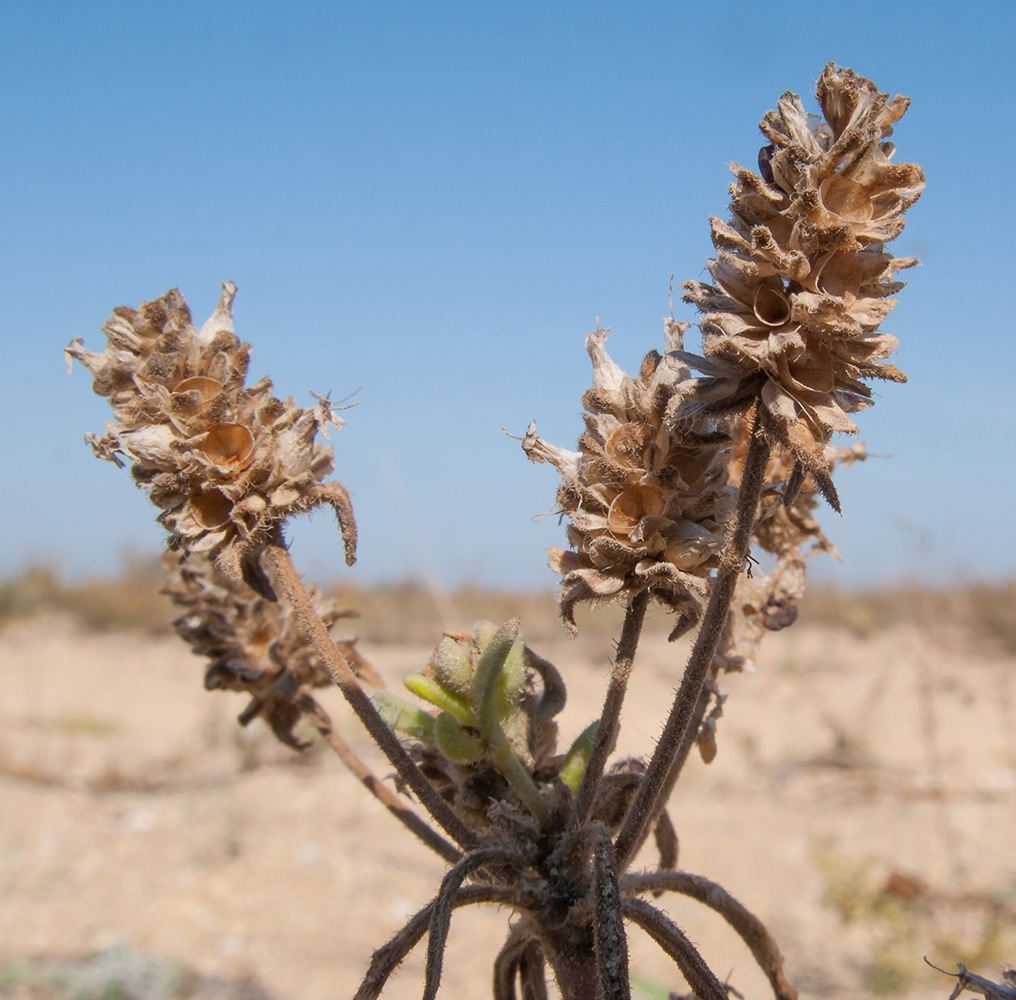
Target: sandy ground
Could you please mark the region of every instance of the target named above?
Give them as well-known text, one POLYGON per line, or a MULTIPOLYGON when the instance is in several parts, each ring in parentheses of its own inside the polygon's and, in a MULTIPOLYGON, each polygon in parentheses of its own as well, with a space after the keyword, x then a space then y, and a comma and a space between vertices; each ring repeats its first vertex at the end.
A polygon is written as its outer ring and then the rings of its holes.
MULTIPOLYGON (((445 866, 422 848, 326 753, 301 762, 256 726, 241 732, 233 720, 246 698, 201 689, 202 665, 176 640, 82 633, 64 620, 9 625, 0 639, 0 963, 32 956, 77 956, 118 945, 185 962, 206 975, 256 977, 275 998, 330 1000, 352 995, 372 951, 432 896, 445 866)), ((863 997, 901 987, 914 997, 947 997, 952 983, 921 966, 922 953, 944 965, 964 955, 994 979, 1003 959, 1016 959, 1016 661, 962 654, 912 629, 866 639, 801 626, 770 637, 757 673, 728 677, 717 759, 707 767, 696 756, 671 802, 671 813, 681 841, 680 867, 715 879, 767 922, 786 954, 788 973, 805 997, 863 997)), ((652 636, 642 643, 618 752, 642 755, 651 750, 686 652, 652 636)), ((489 969, 510 919, 507 911, 475 907, 453 919, 442 997, 489 997, 489 969)), ((745 948, 716 915, 679 896, 660 900, 720 973, 748 998, 769 993, 745 948)), ((561 732, 570 740, 597 714, 608 665, 602 652, 565 640, 538 650, 558 665, 570 687, 561 732)), ((640 932, 631 933, 636 996, 654 998, 685 989, 677 972, 640 932)), ((426 648, 366 647, 362 650, 393 686, 426 660, 426 648)), ((423 965, 419 948, 392 980, 385 997, 419 997, 423 965)), ((333 691, 323 698, 352 745, 388 774, 333 691)))

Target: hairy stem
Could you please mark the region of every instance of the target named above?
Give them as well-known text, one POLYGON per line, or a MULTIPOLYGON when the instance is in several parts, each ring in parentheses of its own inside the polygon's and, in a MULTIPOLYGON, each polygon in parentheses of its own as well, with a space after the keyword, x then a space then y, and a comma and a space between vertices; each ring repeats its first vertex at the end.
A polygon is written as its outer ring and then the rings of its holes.
POLYGON ((493 1000, 518 1000, 515 984, 521 958, 533 937, 534 931, 524 921, 514 926, 495 960, 493 974, 493 1000))
POLYGON ((783 957, 776 943, 760 919, 755 916, 717 884, 700 876, 675 871, 628 875, 621 878, 620 886, 623 893, 669 890, 689 896, 718 912, 745 942, 759 966, 768 978, 777 1000, 797 1000, 798 994, 786 979, 783 970, 783 957))
MULTIPOLYGON (((376 1000, 387 981, 405 957, 427 932, 436 901, 431 901, 414 915, 392 939, 374 952, 367 972, 353 1000, 376 1000)), ((453 910, 469 904, 490 903, 514 907, 519 906, 517 890, 499 886, 474 885, 459 889, 450 903, 453 910)))
POLYGON ((711 694, 704 684, 700 692, 687 729, 672 763, 657 802, 655 810, 644 827, 639 839, 630 852, 630 857, 634 859, 665 811, 668 802, 696 740, 697 735, 711 700, 711 694))
POLYGON ((434 901, 429 923, 428 946, 425 983, 422 1000, 435 1000, 439 988, 444 954, 454 901, 463 881, 473 872, 491 862, 509 860, 517 856, 498 848, 481 848, 466 856, 445 874, 438 893, 434 901))
POLYGON ((630 601, 626 613, 608 688, 593 745, 578 793, 575 815, 575 821, 580 824, 586 821, 592 812, 598 787, 614 740, 619 719, 650 596, 649 589, 637 593, 630 601))
POLYGON ((522 1000, 548 1000, 545 967, 546 967, 545 956, 538 940, 530 940, 518 963, 518 969, 520 984, 522 988, 522 1000))
POLYGON ((624 915, 644 929, 675 962, 697 998, 701 1000, 728 1000, 727 991, 680 928, 664 914, 643 900, 626 896, 621 904, 624 915))
POLYGON ((736 511, 713 584, 711 596, 671 711, 656 749, 615 842, 618 871, 624 871, 644 839, 651 823, 665 802, 668 776, 689 731, 693 716, 728 614, 737 581, 745 566, 766 471, 770 448, 762 423, 762 404, 758 401, 748 452, 739 490, 736 511))
POLYGON ((264 556, 288 598, 306 635, 324 662, 335 683, 371 736, 395 768, 399 776, 414 793, 433 818, 457 844, 467 849, 476 845, 476 837, 456 815, 430 784, 408 755, 395 734, 384 722, 366 694, 359 685, 352 670, 329 636, 327 630, 315 611, 301 579, 281 539, 277 537, 265 547, 264 556))
POLYGON ((630 1000, 627 939, 621 909, 621 894, 613 857, 614 851, 608 834, 602 825, 596 824, 594 828, 593 879, 593 914, 596 960, 603 1000, 630 1000))
POLYGON ((310 714, 316 728, 342 762, 371 793, 408 829, 445 860, 453 864, 462 858, 461 852, 434 830, 419 816, 398 799, 396 795, 376 777, 335 730, 330 716, 317 701, 307 696, 313 704, 310 714))

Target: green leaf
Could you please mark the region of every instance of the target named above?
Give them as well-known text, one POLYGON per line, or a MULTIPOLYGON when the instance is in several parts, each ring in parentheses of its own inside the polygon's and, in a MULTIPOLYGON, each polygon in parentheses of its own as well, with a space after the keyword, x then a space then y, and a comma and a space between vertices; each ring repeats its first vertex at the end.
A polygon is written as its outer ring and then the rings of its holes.
POLYGON ((456 694, 471 702, 475 694, 473 666, 471 652, 469 648, 450 636, 444 636, 439 644, 433 663, 438 682, 447 690, 456 694))
POLYGON ((378 691, 370 698, 382 719, 390 728, 427 744, 434 745, 434 718, 419 707, 388 691, 378 691))
POLYGON ((464 725, 477 726, 477 717, 465 700, 459 696, 445 689, 434 679, 422 674, 412 674, 404 679, 404 684, 407 689, 421 698, 450 713, 464 725))
POLYGON ((516 713, 519 707, 519 697, 526 680, 526 671, 524 659, 524 643, 519 640, 513 643, 502 667, 498 683, 499 716, 501 720, 506 720, 516 713))
POLYGON ((496 732, 500 731, 498 716, 498 684, 503 668, 517 636, 519 625, 519 618, 513 618, 500 627, 483 649, 478 662, 476 672, 476 698, 475 705, 481 737, 486 742, 493 743, 496 732))
POLYGON ((458 764, 468 764, 477 762, 482 756, 482 745, 478 738, 464 731, 455 717, 447 712, 443 712, 435 719, 434 732, 437 747, 446 758, 458 764))
MULTIPOLYGON (((559 775, 563 783, 576 795, 582 781, 601 720, 596 720, 586 728, 574 742, 567 753, 559 775)), ((610 750, 615 748, 620 726, 615 729, 614 737, 610 750)))

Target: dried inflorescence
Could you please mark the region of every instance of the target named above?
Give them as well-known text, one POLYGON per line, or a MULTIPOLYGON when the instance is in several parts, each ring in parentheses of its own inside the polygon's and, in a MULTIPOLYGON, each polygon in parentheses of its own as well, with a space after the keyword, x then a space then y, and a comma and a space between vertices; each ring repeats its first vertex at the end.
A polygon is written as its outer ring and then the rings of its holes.
POLYGON ((575 604, 605 598, 627 598, 646 589, 678 614, 677 634, 695 624, 706 596, 708 575, 717 564, 724 538, 723 525, 732 508, 732 493, 727 488, 729 436, 705 420, 676 419, 692 379, 688 367, 678 359, 686 323, 666 322, 666 356, 653 351, 645 356, 638 379, 628 375, 608 357, 604 344, 608 331, 599 329, 587 335, 586 346, 593 363, 593 385, 582 397, 586 430, 579 439, 579 452, 566 451, 537 437, 533 421, 522 443, 530 460, 553 463, 563 481, 557 495, 558 509, 569 517, 568 538, 575 551, 551 548, 549 566, 563 576, 559 608, 562 618, 574 630, 575 604))
POLYGON ((159 520, 172 534, 171 547, 213 554, 227 575, 264 587, 256 555, 284 518, 327 503, 333 507, 342 531, 349 565, 355 560, 356 531, 349 496, 340 483, 322 481, 334 468, 332 449, 317 441, 317 433, 342 424, 327 397, 306 409, 272 395, 272 382, 266 377, 249 387, 245 386, 251 346, 240 342, 233 330, 232 303, 237 287, 226 281, 217 309, 199 331, 191 324, 191 313, 177 289, 137 308, 118 307, 103 327, 108 342, 104 352, 89 351, 78 336, 64 352, 82 363, 94 376, 93 391, 109 398, 116 420, 102 437, 86 435, 97 456, 122 466, 121 454, 132 460, 131 474, 162 510, 159 520))
MULTIPOLYGON (((760 922, 717 885, 677 870, 677 836, 664 808, 693 739, 710 760, 724 700, 716 684, 721 671, 749 668, 763 634, 794 621, 808 553, 833 550, 814 517, 817 491, 837 502, 829 475, 835 464, 863 457, 863 448, 831 449, 831 431, 856 429, 848 415, 869 402, 865 377, 903 378, 886 360, 896 341, 876 329, 891 307, 895 271, 910 264, 883 251, 924 182, 918 167, 891 165, 888 138, 907 101, 881 96, 870 82, 829 65, 818 83, 825 122, 807 115, 793 94, 762 122, 768 140, 757 175, 736 166, 731 224, 714 221, 713 286, 689 282, 687 297, 703 311, 704 359, 683 352, 684 323, 666 322, 666 354, 650 352, 633 378, 608 358, 603 329, 587 336, 594 385, 583 397, 586 428, 574 453, 540 440, 532 423, 522 444, 531 460, 553 464, 563 479, 557 498, 573 551, 551 550, 551 566, 563 576, 560 615, 573 628, 576 603, 614 598, 628 604, 601 716, 558 755, 556 717, 565 700, 558 672, 518 639, 519 621, 445 635, 422 672, 405 683, 427 708, 380 690, 370 699, 358 681, 381 684, 350 643, 336 643, 327 629, 343 614, 301 582, 278 530, 287 516, 327 502, 336 507, 351 562, 355 531, 346 491, 321 479, 331 470, 331 451, 314 440, 336 418, 327 399, 307 411, 273 398, 269 380, 244 388, 250 348, 232 333, 230 283, 212 319, 197 331, 178 291, 136 310, 118 309, 105 328, 110 345, 100 355, 73 341, 67 351, 95 374, 95 391, 110 398, 117 421, 103 438, 89 438, 98 455, 116 462, 127 455, 173 536, 168 594, 185 609, 176 628, 210 664, 205 686, 248 691, 253 698, 240 721, 262 715, 285 743, 301 745, 293 726, 306 716, 357 777, 400 822, 451 864, 435 897, 374 955, 357 997, 374 999, 410 949, 428 933, 425 997, 436 996, 452 909, 479 901, 511 907, 518 917, 494 966, 494 997, 546 996, 545 963, 550 962, 563 996, 629 995, 625 921, 638 923, 677 962, 697 998, 725 1000, 728 992, 677 925, 639 895, 679 891, 718 911, 747 944, 779 1000, 795 1000, 777 946, 760 922), (652 758, 609 763, 647 605, 653 596, 678 614, 675 636, 701 618, 701 627, 652 758), (334 681, 435 828, 373 774, 344 741, 309 692, 334 681), (660 854, 659 870, 637 875, 626 872, 653 831, 660 854), (771 556, 773 569, 744 573, 752 545, 771 556), (273 604, 276 585, 288 605, 273 604)), ((963 986, 987 984, 961 970, 963 986)))
MULTIPOLYGON (((252 701, 239 717, 243 725, 262 716, 282 742, 299 750, 305 745, 293 732, 295 724, 312 708, 301 696, 308 689, 333 687, 334 681, 317 651, 309 644, 290 605, 269 602, 242 585, 238 586, 218 569, 206 553, 167 552, 162 559, 168 579, 162 591, 184 612, 173 622, 177 632, 191 647, 193 652, 208 659, 204 682, 206 689, 244 691, 252 695, 252 701)), ((307 588, 316 613, 326 628, 354 615, 312 586, 307 588)), ((360 678, 379 688, 384 682, 356 651, 354 639, 335 643, 360 678)))
POLYGON ((688 281, 684 298, 705 314, 702 323, 704 358, 683 357, 704 374, 696 395, 707 412, 745 412, 760 397, 768 431, 812 474, 835 507, 826 447, 832 432, 858 430, 849 414, 871 404, 870 377, 905 382, 905 375, 886 361, 898 340, 877 330, 896 302, 891 296, 903 287, 895 272, 918 263, 915 258, 894 258, 884 245, 903 231, 903 213, 917 200, 925 183, 917 164, 893 164, 892 125, 905 113, 910 99, 880 94, 872 82, 829 63, 818 80, 817 95, 824 117, 807 114, 798 96, 787 92, 759 124, 770 143, 760 152, 758 174, 734 163, 730 223, 711 219, 716 258, 708 263, 714 285, 688 281))

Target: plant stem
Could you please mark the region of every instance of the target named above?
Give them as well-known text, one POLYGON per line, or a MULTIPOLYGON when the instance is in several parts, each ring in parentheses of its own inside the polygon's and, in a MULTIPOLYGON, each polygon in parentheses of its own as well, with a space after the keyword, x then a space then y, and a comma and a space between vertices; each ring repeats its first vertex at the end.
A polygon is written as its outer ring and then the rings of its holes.
MULTIPOLYGON (((388 979, 410 951, 427 932, 437 901, 433 900, 412 916, 408 922, 390 941, 375 951, 364 979, 353 1000, 376 1000, 388 979)), ((490 903, 505 907, 522 908, 518 890, 509 887, 489 885, 471 885, 459 889, 451 903, 453 909, 475 904, 490 903)))
POLYGON ((628 810, 615 843, 617 870, 623 872, 644 840, 653 818, 665 802, 668 776, 685 740, 729 610, 737 581, 745 565, 765 476, 770 448, 762 423, 763 407, 760 400, 756 404, 756 410, 747 457, 741 480, 734 520, 728 535, 705 614, 665 727, 639 788, 628 810))
POLYGON ((281 538, 277 537, 265 547, 264 555, 286 594, 306 635, 324 662, 332 678, 372 738, 395 768, 399 776, 414 793, 433 818, 458 845, 466 849, 474 847, 477 842, 475 835, 458 817, 430 784, 408 755, 395 734, 384 722, 364 691, 360 687, 352 670, 333 642, 313 607, 302 581, 281 538))
POLYGON ((461 860, 463 854, 433 829, 419 816, 399 800, 381 780, 377 778, 335 730, 330 716, 316 701, 307 696, 313 703, 312 718, 317 729, 342 762, 367 789, 408 829, 433 850, 447 861, 454 864, 461 860))
POLYGON ((761 920, 717 884, 702 877, 684 872, 671 871, 639 874, 623 876, 620 882, 621 891, 627 894, 651 891, 671 890, 695 899, 719 913, 739 935, 748 947, 756 961, 769 980, 777 1000, 798 1000, 797 990, 788 982, 783 970, 783 957, 775 941, 761 920))
POLYGON ((617 727, 651 592, 647 589, 636 593, 628 605, 625 617, 610 680, 593 745, 578 793, 575 815, 575 823, 584 823, 591 814, 606 761, 614 742, 617 727))
POLYGON ((711 695, 704 684, 700 692, 688 726, 657 801, 656 807, 631 853, 631 857, 635 856, 648 838, 665 809, 693 746, 711 700, 711 695))

